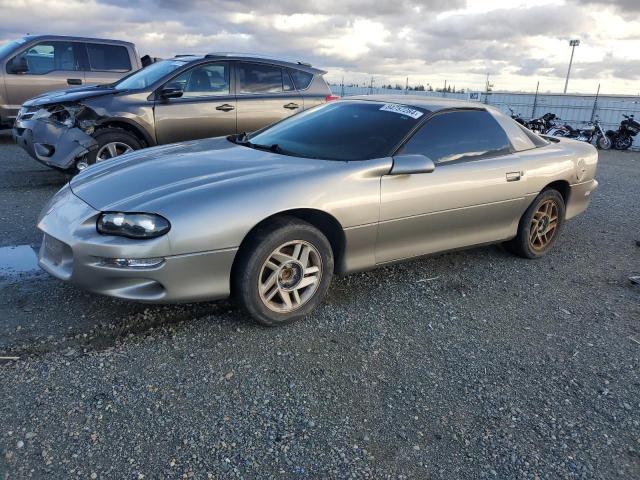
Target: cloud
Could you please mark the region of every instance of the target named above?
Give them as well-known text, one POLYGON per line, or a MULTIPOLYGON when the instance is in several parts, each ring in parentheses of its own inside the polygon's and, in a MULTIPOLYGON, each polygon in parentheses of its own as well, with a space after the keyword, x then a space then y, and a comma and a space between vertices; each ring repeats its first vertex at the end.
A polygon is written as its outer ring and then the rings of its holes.
POLYGON ((167 57, 175 54, 223 51, 244 51, 308 61, 329 71, 328 78, 378 76, 380 83, 403 82, 408 75, 414 83, 439 83, 446 79, 466 88, 480 88, 489 72, 499 88, 525 89, 535 75, 551 88, 562 83, 568 59, 568 38, 580 38, 583 42, 574 61, 576 83, 606 80, 609 85, 635 92, 637 87, 629 83, 637 78, 634 67, 640 55, 640 23, 629 16, 640 11, 639 0, 567 0, 563 3, 540 0, 532 7, 522 1, 476 0, 397 0, 390 2, 375 0, 282 0, 274 3, 260 0, 51 0, 0 0, 0 39, 8 40, 29 33, 71 34, 123 39, 135 42, 141 53, 167 57))

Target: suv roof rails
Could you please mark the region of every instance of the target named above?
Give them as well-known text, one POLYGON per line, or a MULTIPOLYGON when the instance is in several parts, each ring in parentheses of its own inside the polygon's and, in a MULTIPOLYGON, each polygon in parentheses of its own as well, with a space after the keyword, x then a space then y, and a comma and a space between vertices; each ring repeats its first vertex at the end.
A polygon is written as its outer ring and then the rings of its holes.
POLYGON ((184 57, 188 57, 195 56, 194 54, 177 54, 173 57, 175 58, 184 57))
POLYGON ((226 57, 235 56, 233 57, 250 58, 258 58, 268 60, 272 60, 301 65, 301 66, 312 67, 310 63, 288 59, 275 57, 262 54, 252 53, 245 53, 223 52, 213 52, 205 55, 205 58, 226 57))

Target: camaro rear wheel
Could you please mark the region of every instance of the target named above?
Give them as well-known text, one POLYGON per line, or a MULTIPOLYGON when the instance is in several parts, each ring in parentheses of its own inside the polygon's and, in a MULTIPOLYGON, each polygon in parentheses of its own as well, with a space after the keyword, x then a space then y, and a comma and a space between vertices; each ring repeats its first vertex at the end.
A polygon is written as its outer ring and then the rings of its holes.
POLYGON ((291 217, 276 219, 268 226, 257 231, 243 248, 234 271, 234 293, 255 320, 264 326, 274 326, 289 323, 308 315, 323 299, 329 286, 333 274, 334 262, 331 246, 325 236, 312 225, 291 217))
POLYGON ((557 190, 549 189, 539 194, 521 218, 517 236, 512 240, 504 244, 509 251, 524 258, 537 258, 546 254, 557 240, 565 215, 565 204, 562 196, 557 190))
POLYGON ((137 137, 131 133, 123 129, 117 128, 107 128, 97 131, 94 137, 98 144, 97 148, 93 150, 81 158, 76 162, 76 167, 77 171, 81 171, 89 166, 121 155, 142 148, 141 143, 137 137))

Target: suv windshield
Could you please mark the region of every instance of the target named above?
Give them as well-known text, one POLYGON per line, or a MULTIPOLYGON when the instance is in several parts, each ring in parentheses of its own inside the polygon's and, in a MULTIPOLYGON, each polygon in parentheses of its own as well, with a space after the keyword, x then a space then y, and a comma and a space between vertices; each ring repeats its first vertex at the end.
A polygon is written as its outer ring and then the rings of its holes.
POLYGON ((124 78, 113 85, 117 90, 133 90, 146 88, 153 84, 166 75, 184 66, 188 62, 172 59, 174 60, 165 60, 154 63, 124 78))
POLYGON ((367 101, 341 101, 327 104, 293 116, 250 136, 247 142, 237 141, 251 147, 268 149, 288 155, 311 158, 334 160, 365 160, 389 156, 412 129, 419 123, 426 111, 422 109, 397 104, 367 101))

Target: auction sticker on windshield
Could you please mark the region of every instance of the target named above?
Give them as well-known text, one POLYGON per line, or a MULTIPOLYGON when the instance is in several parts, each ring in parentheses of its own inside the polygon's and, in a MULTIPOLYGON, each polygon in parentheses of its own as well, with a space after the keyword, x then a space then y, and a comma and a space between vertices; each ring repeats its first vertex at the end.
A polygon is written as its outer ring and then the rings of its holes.
POLYGON ((379 109, 382 111, 387 111, 409 116, 414 119, 420 118, 423 114, 423 112, 411 108, 403 105, 395 104, 385 104, 379 109))

